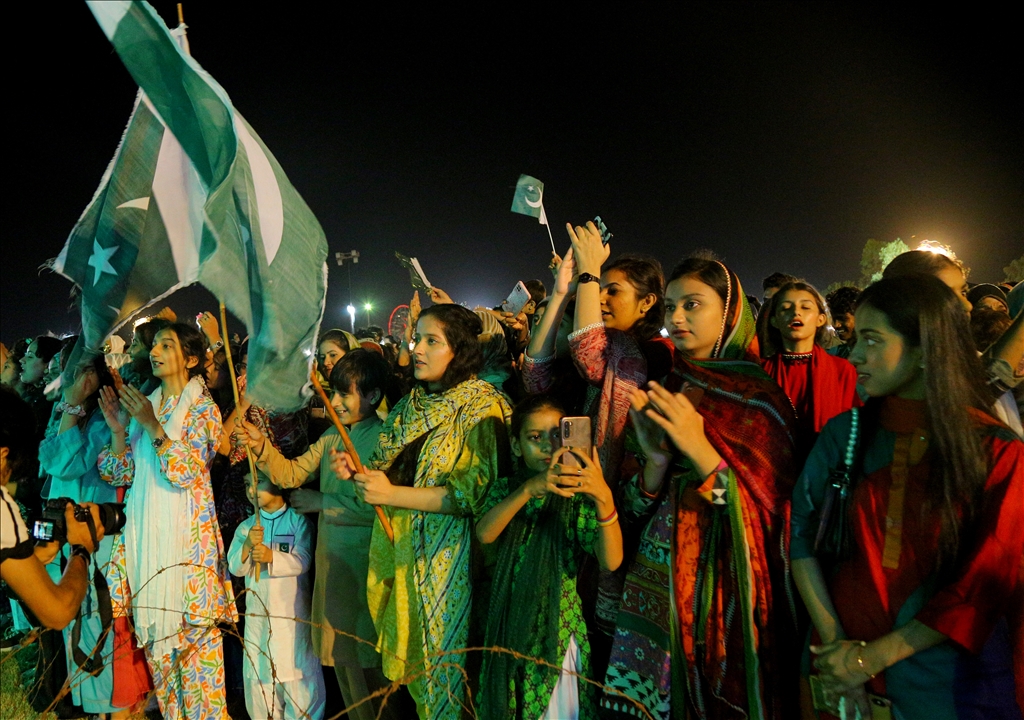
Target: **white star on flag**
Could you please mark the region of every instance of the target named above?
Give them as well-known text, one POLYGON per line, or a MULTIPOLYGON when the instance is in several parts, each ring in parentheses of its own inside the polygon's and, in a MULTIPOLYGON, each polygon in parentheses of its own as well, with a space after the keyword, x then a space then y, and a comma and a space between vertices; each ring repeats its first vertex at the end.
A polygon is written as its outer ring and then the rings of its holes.
POLYGON ((117 272, 114 267, 110 264, 109 260, 118 249, 118 247, 104 248, 94 238, 93 245, 93 252, 88 261, 88 265, 92 266, 95 270, 94 277, 94 287, 103 273, 108 273, 116 276, 117 272))

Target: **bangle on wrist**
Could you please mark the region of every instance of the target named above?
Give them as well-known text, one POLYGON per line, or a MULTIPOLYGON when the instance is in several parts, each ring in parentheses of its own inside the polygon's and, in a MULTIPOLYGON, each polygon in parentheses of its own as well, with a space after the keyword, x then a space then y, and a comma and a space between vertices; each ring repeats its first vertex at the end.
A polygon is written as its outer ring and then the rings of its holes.
POLYGON ((598 518, 597 523, 598 527, 607 527, 612 525, 618 521, 618 516, 617 509, 613 509, 612 513, 605 518, 598 518))

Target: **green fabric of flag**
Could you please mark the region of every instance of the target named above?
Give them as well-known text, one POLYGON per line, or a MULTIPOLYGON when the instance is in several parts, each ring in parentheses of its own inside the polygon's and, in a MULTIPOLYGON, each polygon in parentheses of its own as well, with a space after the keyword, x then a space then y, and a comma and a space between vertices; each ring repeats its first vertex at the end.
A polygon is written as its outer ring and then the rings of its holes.
POLYGON ((510 211, 521 214, 536 217, 541 224, 548 224, 543 204, 543 197, 544 183, 531 176, 523 174, 518 179, 510 211))
POLYGON ((308 378, 326 295, 326 241, 322 228, 261 139, 234 109, 225 91, 185 52, 147 2, 87 2, 97 20, 141 90, 124 135, 96 193, 52 267, 81 287, 84 345, 93 351, 137 310, 196 280, 216 295, 249 330, 247 397, 263 407, 288 412, 303 406, 310 395, 308 378))

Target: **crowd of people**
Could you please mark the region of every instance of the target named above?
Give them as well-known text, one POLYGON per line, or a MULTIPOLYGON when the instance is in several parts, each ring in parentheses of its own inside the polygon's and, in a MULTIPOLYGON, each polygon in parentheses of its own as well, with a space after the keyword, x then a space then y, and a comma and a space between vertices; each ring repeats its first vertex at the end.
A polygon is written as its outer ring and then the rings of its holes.
POLYGON ((288 414, 246 400, 246 343, 206 312, 187 324, 167 309, 136 324, 129 348, 115 335, 101 353, 67 369, 75 339, 41 336, 3 348, 3 574, 11 609, 4 619, 5 647, 17 642, 34 622, 64 630, 39 636, 41 703, 67 716, 130 717, 154 698, 163 717, 320 718, 328 705, 325 678, 336 681, 350 718, 737 718, 1021 718, 1024 698, 1024 285, 972 284, 956 257, 923 249, 900 254, 868 288, 840 287, 826 296, 806 280, 778 272, 764 279, 761 298, 747 292, 738 274, 707 250, 685 258, 667 274, 653 257, 612 252, 593 223, 567 228, 571 247, 551 261, 552 282, 528 282, 531 299, 521 311, 463 307, 437 287, 413 297, 404 336, 325 329, 318 339, 315 368, 331 399, 288 414), (105 536, 68 506, 68 544, 34 541, 28 529, 47 499, 124 504, 124 532, 105 536), (41 573, 62 611, 26 613, 29 579, 41 573))

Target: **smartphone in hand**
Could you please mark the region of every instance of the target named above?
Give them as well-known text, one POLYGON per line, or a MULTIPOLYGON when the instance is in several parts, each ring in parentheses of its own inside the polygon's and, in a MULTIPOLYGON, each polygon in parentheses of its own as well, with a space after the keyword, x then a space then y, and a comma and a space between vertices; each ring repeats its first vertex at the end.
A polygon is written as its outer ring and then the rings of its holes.
MULTIPOLYGON (((559 435, 561 447, 568 448, 572 451, 589 459, 592 455, 592 440, 591 419, 585 416, 563 417, 560 422, 560 430, 559 435)), ((568 467, 581 467, 583 463, 571 452, 563 455, 560 461, 561 465, 568 467)))
POLYGON ((501 307, 504 312, 511 313, 513 316, 518 315, 531 299, 529 292, 523 282, 519 281, 506 299, 502 302, 501 307))

